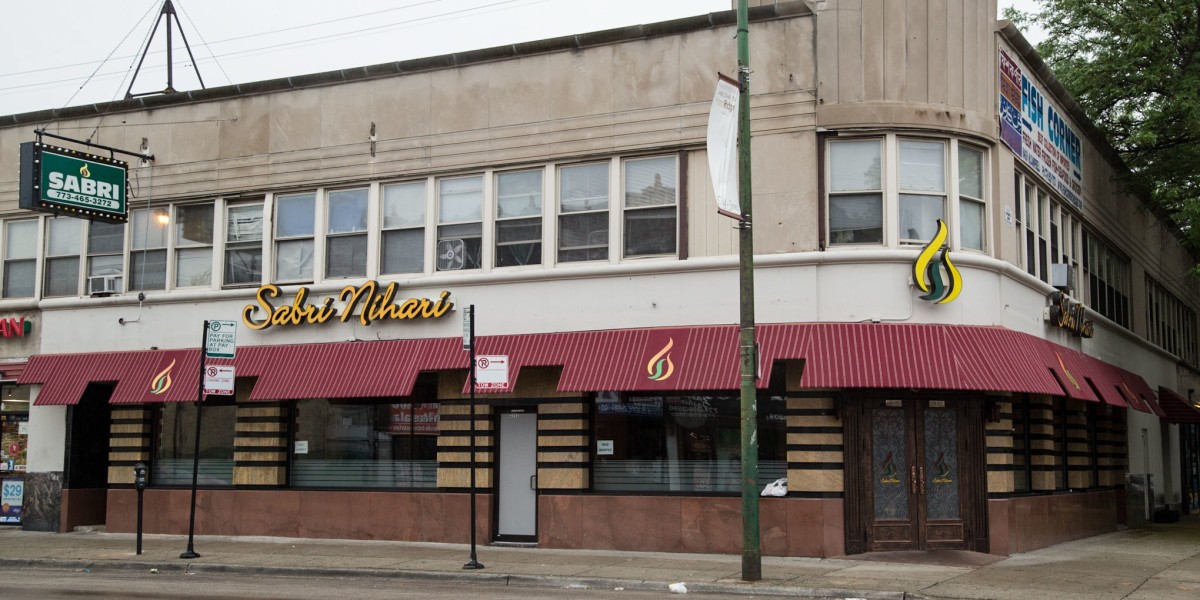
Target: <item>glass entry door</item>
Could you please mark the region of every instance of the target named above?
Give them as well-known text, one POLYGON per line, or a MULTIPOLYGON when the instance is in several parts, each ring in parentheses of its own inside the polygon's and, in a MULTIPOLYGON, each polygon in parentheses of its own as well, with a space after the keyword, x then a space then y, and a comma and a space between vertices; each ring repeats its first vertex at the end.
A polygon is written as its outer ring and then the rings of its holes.
POLYGON ((868 402, 865 416, 868 438, 870 469, 865 490, 864 509, 869 512, 867 532, 869 551, 965 548, 964 505, 964 476, 960 464, 965 446, 960 431, 964 419, 960 403, 936 400, 880 400, 868 402))

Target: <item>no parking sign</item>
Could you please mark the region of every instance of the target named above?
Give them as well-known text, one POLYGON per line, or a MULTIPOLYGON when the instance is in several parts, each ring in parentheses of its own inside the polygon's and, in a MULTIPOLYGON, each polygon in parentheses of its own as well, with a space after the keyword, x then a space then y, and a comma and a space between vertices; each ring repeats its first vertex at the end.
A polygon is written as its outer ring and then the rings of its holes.
POLYGON ((509 355, 484 355, 476 357, 475 384, 476 389, 509 390, 509 355))

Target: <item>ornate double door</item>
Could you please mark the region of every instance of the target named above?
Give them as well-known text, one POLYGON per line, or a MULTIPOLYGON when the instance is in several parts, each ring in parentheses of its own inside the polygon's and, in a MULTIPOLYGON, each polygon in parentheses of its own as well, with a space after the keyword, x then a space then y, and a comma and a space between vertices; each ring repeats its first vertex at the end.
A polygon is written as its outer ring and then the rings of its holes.
POLYGON ((857 464, 861 466, 857 484, 851 492, 851 505, 857 505, 858 543, 848 539, 848 551, 872 551, 943 549, 979 549, 980 541, 986 546, 986 534, 981 536, 985 494, 979 487, 983 485, 982 427, 978 407, 966 401, 917 399, 862 400, 857 416, 860 444, 857 464), (980 438, 978 445, 970 442, 974 436, 980 438))

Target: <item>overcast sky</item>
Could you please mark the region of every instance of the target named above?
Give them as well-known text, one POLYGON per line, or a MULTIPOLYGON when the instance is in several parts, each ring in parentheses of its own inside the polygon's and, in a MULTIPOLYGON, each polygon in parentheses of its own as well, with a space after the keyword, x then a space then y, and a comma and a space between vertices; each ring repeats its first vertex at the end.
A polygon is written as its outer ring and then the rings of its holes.
MULTIPOLYGON (((212 87, 407 59, 671 19, 730 9, 730 0, 173 0, 205 85, 212 87)), ((0 26, 0 115, 123 99, 141 49, 153 26, 163 0, 7 0, 0 26)), ((138 74, 132 93, 159 91, 166 87, 164 24, 153 37, 152 50, 138 74)), ((174 87, 180 91, 200 87, 176 29, 174 87)), ((1001 8, 1011 4, 1028 7, 1035 0, 998 0, 1001 8)))

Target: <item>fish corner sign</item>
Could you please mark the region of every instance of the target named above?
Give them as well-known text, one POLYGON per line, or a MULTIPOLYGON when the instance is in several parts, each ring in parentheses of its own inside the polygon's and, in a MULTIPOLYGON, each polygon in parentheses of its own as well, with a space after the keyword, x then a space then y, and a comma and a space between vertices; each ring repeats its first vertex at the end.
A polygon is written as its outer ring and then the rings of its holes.
POLYGON ((19 208, 41 212, 62 213, 81 218, 123 223, 127 221, 127 163, 116 159, 36 142, 25 142, 20 145, 20 161, 19 208))

